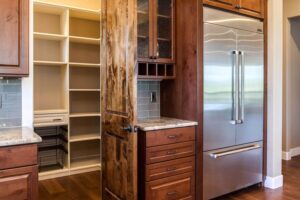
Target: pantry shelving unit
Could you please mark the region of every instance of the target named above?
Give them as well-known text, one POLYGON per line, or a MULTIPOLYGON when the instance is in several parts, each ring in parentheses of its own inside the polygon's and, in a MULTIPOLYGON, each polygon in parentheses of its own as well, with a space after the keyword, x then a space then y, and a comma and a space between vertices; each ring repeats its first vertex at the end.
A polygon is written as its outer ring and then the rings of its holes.
MULTIPOLYGON (((44 179, 84 172, 98 170, 101 168, 101 157, 100 153, 101 137, 101 102, 100 75, 101 71, 100 58, 100 0, 76 0, 72 1, 64 0, 36 0, 34 3, 34 31, 33 35, 34 41, 34 123, 36 130, 41 130, 49 128, 64 126, 67 131, 64 151, 59 151, 64 154, 65 162, 59 162, 61 168, 43 168, 40 173, 40 179, 44 179)), ((39 148, 44 152, 39 152, 42 156, 47 150, 52 151, 55 145, 50 148, 39 148)), ((47 163, 47 159, 43 157, 43 163, 47 163)), ((60 144, 55 147, 61 147, 60 144)))

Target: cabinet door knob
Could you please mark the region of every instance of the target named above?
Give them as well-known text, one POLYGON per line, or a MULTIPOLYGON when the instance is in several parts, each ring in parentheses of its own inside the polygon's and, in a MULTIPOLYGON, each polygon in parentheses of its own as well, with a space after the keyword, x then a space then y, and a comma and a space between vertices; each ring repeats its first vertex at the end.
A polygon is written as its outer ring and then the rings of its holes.
POLYGON ((238 4, 234 7, 237 9, 241 9, 241 5, 238 4))

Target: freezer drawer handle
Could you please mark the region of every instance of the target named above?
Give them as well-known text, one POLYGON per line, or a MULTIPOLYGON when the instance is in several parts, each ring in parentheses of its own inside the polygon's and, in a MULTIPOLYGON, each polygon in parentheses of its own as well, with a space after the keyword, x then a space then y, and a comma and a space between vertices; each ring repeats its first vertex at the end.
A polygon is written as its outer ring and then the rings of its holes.
POLYGON ((248 151, 260 148, 262 147, 258 144, 256 144, 254 145, 248 146, 246 147, 233 150, 217 153, 211 153, 210 156, 215 159, 226 156, 239 153, 248 151))

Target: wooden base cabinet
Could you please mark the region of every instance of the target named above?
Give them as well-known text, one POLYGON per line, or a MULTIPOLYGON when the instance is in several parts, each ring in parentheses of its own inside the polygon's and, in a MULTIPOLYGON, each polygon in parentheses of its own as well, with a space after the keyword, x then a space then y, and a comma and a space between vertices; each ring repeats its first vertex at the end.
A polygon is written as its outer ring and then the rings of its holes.
POLYGON ((139 200, 178 200, 180 199, 191 200, 195 199, 195 127, 187 127, 185 128, 178 128, 161 130, 157 131, 142 132, 138 133, 139 149, 139 200))
POLYGON ((0 200, 38 200, 38 177, 37 154, 37 145, 22 145, 18 146, 4 147, 0 148, 0 200))
POLYGON ((39 198, 37 197, 38 191, 38 179, 37 174, 38 168, 35 164, 35 166, 24 167, 20 168, 11 169, 0 171, 0 200, 36 200, 39 198))

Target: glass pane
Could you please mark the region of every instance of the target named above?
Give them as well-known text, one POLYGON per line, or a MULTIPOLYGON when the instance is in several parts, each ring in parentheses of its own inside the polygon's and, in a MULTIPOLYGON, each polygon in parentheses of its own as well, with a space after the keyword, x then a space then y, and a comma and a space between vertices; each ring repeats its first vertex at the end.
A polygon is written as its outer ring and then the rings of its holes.
POLYGON ((172 9, 172 0, 158 0, 158 13, 159 15, 163 15, 171 17, 172 11, 171 13, 172 9))
POLYGON ((171 30, 172 30, 171 26, 172 22, 170 18, 158 17, 158 38, 165 39, 166 39, 170 40, 171 38, 171 30))
POLYGON ((145 58, 149 57, 149 40, 150 39, 146 38, 139 37, 138 40, 138 57, 141 58, 145 58))
POLYGON ((172 0, 157 0, 157 12, 158 10, 157 19, 157 24, 158 48, 159 58, 172 58, 172 0))
POLYGON ((159 46, 159 50, 158 48, 159 53, 159 57, 162 58, 172 58, 172 45, 171 41, 169 41, 159 40, 158 42, 159 46))
POLYGON ((149 0, 138 0, 138 57, 141 58, 145 58, 149 57, 149 0))

